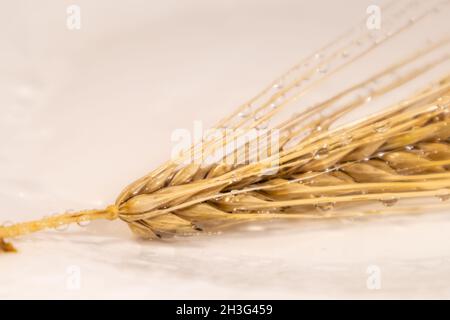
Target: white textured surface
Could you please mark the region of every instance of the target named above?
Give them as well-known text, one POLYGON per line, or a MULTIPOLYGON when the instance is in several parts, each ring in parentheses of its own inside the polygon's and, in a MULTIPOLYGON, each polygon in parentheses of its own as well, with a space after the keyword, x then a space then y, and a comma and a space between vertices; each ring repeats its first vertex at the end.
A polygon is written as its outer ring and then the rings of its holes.
MULTIPOLYGON (((68 32, 65 21, 67 1, 21 1, 2 5, 0 57, 0 221, 20 221, 70 209, 100 207, 111 203, 121 188, 170 156, 170 134, 174 128, 191 128, 194 119, 211 124, 258 91, 278 74, 364 16, 368 1, 347 0, 345 7, 334 1, 183 1, 84 1, 75 1, 82 9, 82 30, 68 32)), ((286 225, 280 225, 270 231, 239 232, 165 243, 137 241, 122 222, 97 222, 83 228, 73 226, 67 230, 41 233, 15 241, 21 253, 14 255, 0 255, 0 298, 363 298, 450 298, 450 220, 444 212, 410 217, 286 225), (366 289, 367 268, 373 264, 381 268, 382 288, 374 291, 366 289), (81 288, 71 291, 71 272, 73 265, 80 270, 81 288)))

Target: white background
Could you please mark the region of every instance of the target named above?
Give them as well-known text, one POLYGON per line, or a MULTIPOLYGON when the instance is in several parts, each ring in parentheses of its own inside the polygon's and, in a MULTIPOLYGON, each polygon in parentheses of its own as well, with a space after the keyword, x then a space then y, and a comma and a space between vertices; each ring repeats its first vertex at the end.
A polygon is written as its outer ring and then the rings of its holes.
MULTIPOLYGON (((210 125, 256 93, 283 71, 365 17, 369 1, 287 1, 250 0, 205 1, 78 1, 7 1, 0 12, 0 111, 0 222, 21 221, 68 210, 102 207, 112 203, 122 188, 169 157, 172 146, 169 135, 177 128, 191 129, 195 119, 210 125), (81 9, 81 31, 69 31, 66 26, 66 6, 77 3, 81 9)), ((46 232, 15 240, 19 253, 15 255, 0 255, 0 298, 279 298, 450 298, 450 220, 445 213, 365 220, 283 224, 269 230, 259 227, 214 236, 186 239, 166 243, 142 241, 135 238, 123 222, 97 222, 85 227, 72 226, 67 230, 46 232), (381 289, 367 289, 367 268, 374 265, 381 271, 381 289)))

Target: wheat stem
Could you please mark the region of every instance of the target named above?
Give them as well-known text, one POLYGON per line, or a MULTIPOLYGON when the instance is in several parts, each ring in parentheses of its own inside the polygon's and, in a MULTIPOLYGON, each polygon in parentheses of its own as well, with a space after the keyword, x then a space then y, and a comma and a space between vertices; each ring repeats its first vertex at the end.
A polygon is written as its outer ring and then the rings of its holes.
POLYGON ((56 228, 74 223, 82 223, 102 219, 113 220, 118 217, 118 208, 114 204, 104 209, 100 210, 87 210, 76 212, 65 213, 42 218, 38 220, 14 224, 10 226, 4 226, 0 227, 0 239, 20 236, 43 230, 56 228))

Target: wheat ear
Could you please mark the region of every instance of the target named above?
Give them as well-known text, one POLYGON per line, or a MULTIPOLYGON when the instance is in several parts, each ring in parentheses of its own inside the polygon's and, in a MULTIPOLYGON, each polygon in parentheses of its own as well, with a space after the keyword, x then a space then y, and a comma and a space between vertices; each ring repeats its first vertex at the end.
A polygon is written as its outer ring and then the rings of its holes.
MULTIPOLYGON (((387 205, 393 205, 398 199, 435 196, 446 200, 450 195, 450 145, 448 141, 450 134, 449 118, 450 86, 447 79, 440 82, 440 87, 422 94, 404 103, 390 107, 384 112, 305 140, 294 148, 278 151, 279 163, 278 171, 272 175, 260 175, 265 169, 270 168, 271 161, 263 161, 234 168, 227 171, 218 171, 219 164, 206 169, 193 164, 177 170, 171 167, 143 180, 139 192, 105 209, 68 213, 39 220, 0 228, 0 238, 8 238, 76 222, 82 222, 87 220, 120 218, 128 223, 134 232, 146 237, 161 237, 169 235, 191 235, 199 232, 219 229, 242 222, 277 218, 300 217, 304 214, 311 214, 311 210, 326 211, 344 204, 361 202, 380 201, 387 205), (344 144, 341 139, 343 134, 347 135, 344 144), (438 93, 438 99, 428 101, 438 93), (353 136, 349 142, 348 135, 353 136)), ((11 251, 12 247, 2 240, 1 249, 11 251)))
MULTIPOLYGON (((227 163, 226 157, 253 153, 250 142, 234 149, 216 163, 207 165, 194 161, 184 164, 187 157, 199 154, 203 157, 214 153, 223 144, 219 138, 194 146, 177 159, 172 160, 125 188, 114 204, 102 210, 89 210, 52 216, 35 221, 0 227, 0 250, 11 252, 16 249, 3 240, 63 225, 101 219, 120 219, 126 222, 135 233, 147 238, 158 238, 177 235, 183 236, 218 230, 243 222, 283 218, 329 218, 342 215, 341 209, 351 205, 380 201, 388 207, 403 199, 434 196, 444 201, 450 197, 450 128, 449 124, 450 76, 444 78, 410 98, 387 108, 379 113, 331 130, 333 123, 347 113, 363 105, 365 101, 392 91, 448 59, 446 55, 411 70, 402 78, 394 80, 388 85, 377 87, 369 94, 357 97, 336 108, 337 102, 389 73, 400 69, 448 43, 448 39, 443 39, 360 83, 278 125, 276 129, 280 132, 280 143, 277 148, 267 147, 267 156, 250 163, 227 163), (326 117, 314 119, 313 114, 331 110, 326 117)), ((351 45, 345 45, 346 36, 326 47, 327 53, 321 62, 293 78, 289 84, 275 93, 265 97, 266 90, 255 98, 264 102, 251 113, 256 120, 249 124, 248 117, 236 117, 246 109, 247 104, 228 117, 219 122, 219 126, 233 129, 232 136, 238 138, 273 117, 284 106, 317 87, 326 79, 410 27, 411 23, 402 25, 388 37, 378 39, 371 45, 346 56, 347 60, 307 87, 295 93, 296 88, 316 70, 338 59, 351 45), (276 105, 279 99, 292 93, 291 97, 276 105)), ((414 20, 419 21, 433 11, 427 9, 414 20)), ((357 42, 366 39, 369 35, 357 35, 357 42)))

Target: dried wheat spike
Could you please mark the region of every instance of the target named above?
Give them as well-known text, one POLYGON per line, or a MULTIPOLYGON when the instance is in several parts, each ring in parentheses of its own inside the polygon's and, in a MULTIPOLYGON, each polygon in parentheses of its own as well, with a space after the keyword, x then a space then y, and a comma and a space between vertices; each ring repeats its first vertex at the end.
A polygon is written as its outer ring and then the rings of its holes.
MULTIPOLYGON (((339 207, 365 202, 380 201, 389 207, 400 199, 434 196, 444 200, 450 197, 450 128, 449 124, 450 90, 450 77, 439 82, 439 87, 425 91, 412 99, 391 107, 385 111, 349 125, 306 138, 296 146, 287 150, 281 149, 266 160, 236 167, 217 164, 207 168, 194 164, 179 168, 170 163, 126 188, 115 204, 103 210, 83 211, 0 228, 0 238, 8 238, 75 222, 82 222, 87 220, 120 218, 128 223, 134 232, 146 238, 155 238, 177 235, 183 236, 219 230, 238 223, 279 218, 328 218, 339 214, 339 207), (273 157, 278 157, 279 169, 271 175, 260 175, 264 170, 271 168, 273 157)), ((6 252, 14 249, 2 240, 1 247, 6 252)))
MULTIPOLYGON (((389 207, 402 199, 425 197, 437 197, 442 200, 450 199, 450 75, 439 80, 415 95, 380 112, 352 123, 332 128, 333 124, 345 114, 363 105, 368 98, 376 98, 405 84, 450 58, 448 54, 409 70, 402 78, 392 80, 389 84, 375 88, 365 96, 358 95, 342 104, 337 103, 342 99, 351 96, 379 78, 408 66, 418 59, 448 44, 450 39, 444 39, 404 59, 329 99, 302 112, 272 128, 279 134, 278 144, 265 146, 264 156, 243 163, 227 162, 228 157, 235 159, 243 155, 248 159, 254 152, 251 141, 236 147, 212 164, 205 165, 197 156, 208 158, 223 145, 223 139, 215 137, 195 146, 125 188, 113 204, 102 210, 91 210, 63 214, 35 221, 0 227, 0 251, 14 252, 12 245, 2 240, 62 225, 102 219, 120 219, 126 222, 135 233, 146 238, 159 238, 171 236, 184 236, 219 230, 245 222, 287 218, 302 219, 327 218, 342 216, 342 209, 355 205, 353 213, 346 212, 347 216, 361 213, 356 205, 378 201, 389 207), (315 114, 329 112, 326 116, 316 118, 315 114), (185 163, 194 154, 191 162, 185 163)), ((250 102, 260 101, 259 107, 251 111, 251 117, 237 118, 245 109, 248 103, 220 122, 219 126, 231 129, 230 138, 238 139, 272 118, 286 105, 301 97, 304 93, 320 86, 321 82, 411 26, 409 21, 388 37, 378 39, 374 44, 346 56, 346 61, 318 78, 308 87, 298 91, 298 84, 311 75, 312 70, 321 67, 320 63, 293 76, 288 83, 274 94, 266 90, 250 102), (280 98, 286 96, 290 97, 272 107, 280 98)), ((349 48, 338 41, 328 47, 322 63, 332 64, 349 48)), ((428 7, 415 21, 419 20, 431 12, 428 7)), ((357 39, 368 39, 368 34, 358 34, 357 39)))
MULTIPOLYGON (((261 175, 264 169, 270 168, 271 162, 265 161, 226 169, 223 164, 204 169, 194 163, 177 170, 169 165, 162 170, 137 182, 126 189, 116 204, 121 219, 129 223, 134 232, 146 237, 159 237, 171 235, 189 235, 206 230, 214 230, 236 223, 264 219, 283 218, 290 214, 300 217, 315 210, 323 211, 361 202, 379 201, 388 206, 400 199, 433 196, 443 199, 450 197, 450 145, 448 139, 450 135, 449 117, 450 89, 448 83, 445 87, 446 94, 431 102, 414 106, 418 100, 389 109, 383 113, 311 138, 288 150, 279 150, 279 169, 272 175, 261 175)), ((333 216, 332 209, 327 216, 333 216)))

